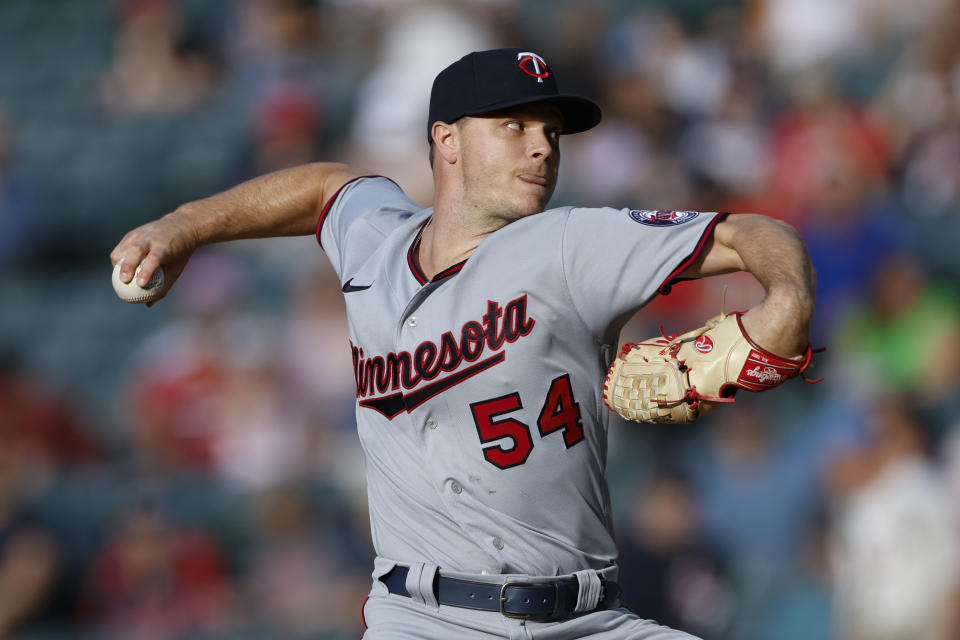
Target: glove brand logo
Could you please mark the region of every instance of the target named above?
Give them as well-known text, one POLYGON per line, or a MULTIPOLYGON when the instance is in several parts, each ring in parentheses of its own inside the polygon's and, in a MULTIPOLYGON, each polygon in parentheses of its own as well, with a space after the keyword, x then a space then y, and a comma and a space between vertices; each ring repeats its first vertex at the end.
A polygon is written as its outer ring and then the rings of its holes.
POLYGON ((774 384, 780 384, 784 377, 772 367, 767 366, 762 368, 757 366, 752 369, 745 370, 744 374, 750 378, 761 384, 773 383, 774 384))
POLYGON ((648 226, 664 227, 678 225, 688 222, 698 217, 699 212, 691 211, 681 211, 659 210, 655 211, 647 210, 631 210, 628 215, 635 221, 648 226))
POLYGON ((550 73, 547 65, 544 59, 540 56, 532 52, 522 52, 517 55, 519 68, 527 74, 533 77, 537 78, 538 83, 543 83, 543 79, 549 77, 550 73))
POLYGON ((367 357, 363 349, 351 344, 356 385, 356 394, 360 406, 374 410, 391 420, 404 411, 411 411, 428 400, 469 378, 504 361, 505 357, 504 346, 530 334, 536 324, 534 318, 527 316, 527 295, 512 300, 502 307, 497 301, 488 301, 486 312, 479 321, 467 321, 456 336, 453 331, 444 332, 438 342, 424 341, 411 353, 407 351, 367 357), (455 372, 409 393, 403 393, 399 388, 412 389, 424 381, 432 380, 444 372, 455 372), (480 361, 486 349, 497 352, 480 361), (475 364, 459 369, 464 361, 475 364), (383 394, 393 392, 373 398, 367 397, 378 393, 383 394))
POLYGON ((705 354, 712 352, 714 345, 712 339, 706 335, 702 335, 695 341, 694 345, 695 349, 699 352, 705 354))

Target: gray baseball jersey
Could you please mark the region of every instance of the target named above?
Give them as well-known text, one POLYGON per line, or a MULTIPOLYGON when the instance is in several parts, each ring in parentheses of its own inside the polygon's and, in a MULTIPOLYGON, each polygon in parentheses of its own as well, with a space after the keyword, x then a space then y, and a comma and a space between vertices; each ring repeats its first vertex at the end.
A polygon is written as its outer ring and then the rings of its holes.
POLYGON ((344 286, 356 383, 357 425, 365 456, 372 537, 378 556, 408 563, 421 562, 456 572, 550 576, 611 566, 617 557, 605 471, 609 413, 601 399, 602 380, 615 351, 620 330, 628 318, 659 292, 664 294, 702 249, 721 216, 711 213, 561 207, 512 222, 484 239, 469 259, 427 279, 412 259, 420 234, 433 211, 416 206, 390 179, 368 176, 348 183, 325 205, 316 234, 344 286))

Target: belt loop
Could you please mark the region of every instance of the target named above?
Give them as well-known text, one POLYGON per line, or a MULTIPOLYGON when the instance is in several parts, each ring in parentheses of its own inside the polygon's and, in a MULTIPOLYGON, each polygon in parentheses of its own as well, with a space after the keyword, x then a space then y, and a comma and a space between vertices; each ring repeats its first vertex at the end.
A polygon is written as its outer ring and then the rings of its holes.
POLYGON ((406 578, 405 585, 412 599, 417 602, 434 610, 439 610, 439 605, 434 587, 438 566, 433 564, 414 563, 409 566, 409 571, 406 578))
POLYGON ((589 569, 580 571, 574 573, 579 583, 579 587, 577 601, 574 611, 576 613, 595 610, 598 605, 602 596, 602 587, 600 578, 596 570, 589 569))

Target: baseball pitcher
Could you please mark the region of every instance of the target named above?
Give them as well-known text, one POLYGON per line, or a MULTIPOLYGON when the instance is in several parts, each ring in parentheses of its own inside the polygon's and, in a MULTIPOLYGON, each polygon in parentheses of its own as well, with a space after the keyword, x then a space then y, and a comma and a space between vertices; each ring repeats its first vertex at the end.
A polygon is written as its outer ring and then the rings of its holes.
POLYGON ((522 48, 471 52, 442 71, 434 81, 426 129, 435 184, 434 208, 419 208, 391 179, 339 164, 319 163, 269 174, 179 209, 128 233, 110 255, 123 281, 147 283, 158 266, 165 268, 167 291, 198 246, 231 239, 313 233, 340 279, 347 309, 356 388, 356 422, 365 455, 372 536, 376 553, 371 592, 364 606, 365 638, 658 639, 691 637, 620 608, 615 545, 605 468, 610 411, 641 422, 689 422, 731 400, 735 390, 764 391, 803 371, 809 362, 808 329, 814 306, 814 274, 804 247, 792 228, 763 216, 565 206, 544 211, 557 183, 561 136, 586 131, 600 122, 601 110, 587 98, 562 93, 546 59, 522 48), (765 287, 765 300, 745 313, 718 316, 696 331, 677 336, 663 335, 618 351, 618 333, 632 314, 680 280, 747 270, 765 287))

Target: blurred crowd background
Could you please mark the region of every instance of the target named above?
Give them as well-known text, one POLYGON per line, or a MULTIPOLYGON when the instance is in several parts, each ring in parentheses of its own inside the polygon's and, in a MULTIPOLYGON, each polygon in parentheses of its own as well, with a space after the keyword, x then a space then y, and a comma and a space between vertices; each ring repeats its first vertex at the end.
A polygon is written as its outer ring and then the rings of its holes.
MULTIPOLYGON (((361 609, 372 569, 361 459, 353 422, 353 379, 339 285, 312 237, 234 243, 200 250, 169 297, 152 309, 121 303, 110 290, 108 253, 126 231, 179 205, 270 170, 319 159, 346 161, 392 177, 425 207, 432 197, 423 128, 434 73, 470 49, 526 46, 546 58, 565 90, 593 96, 605 109, 597 130, 564 139, 561 181, 553 204, 767 213, 794 224, 808 244, 820 279, 815 331, 817 385, 793 381, 773 394, 739 396, 736 404, 685 428, 614 423, 608 473, 617 517, 625 602, 642 615, 713 640, 954 640, 960 637, 960 151, 960 3, 956 0, 235 0, 0 0, 0 638, 142 640, 248 638, 340 640, 362 634, 361 609)), ((748 276, 684 284, 639 313, 623 339, 691 328, 718 312, 725 285, 727 310, 753 305, 762 293, 748 276)))

